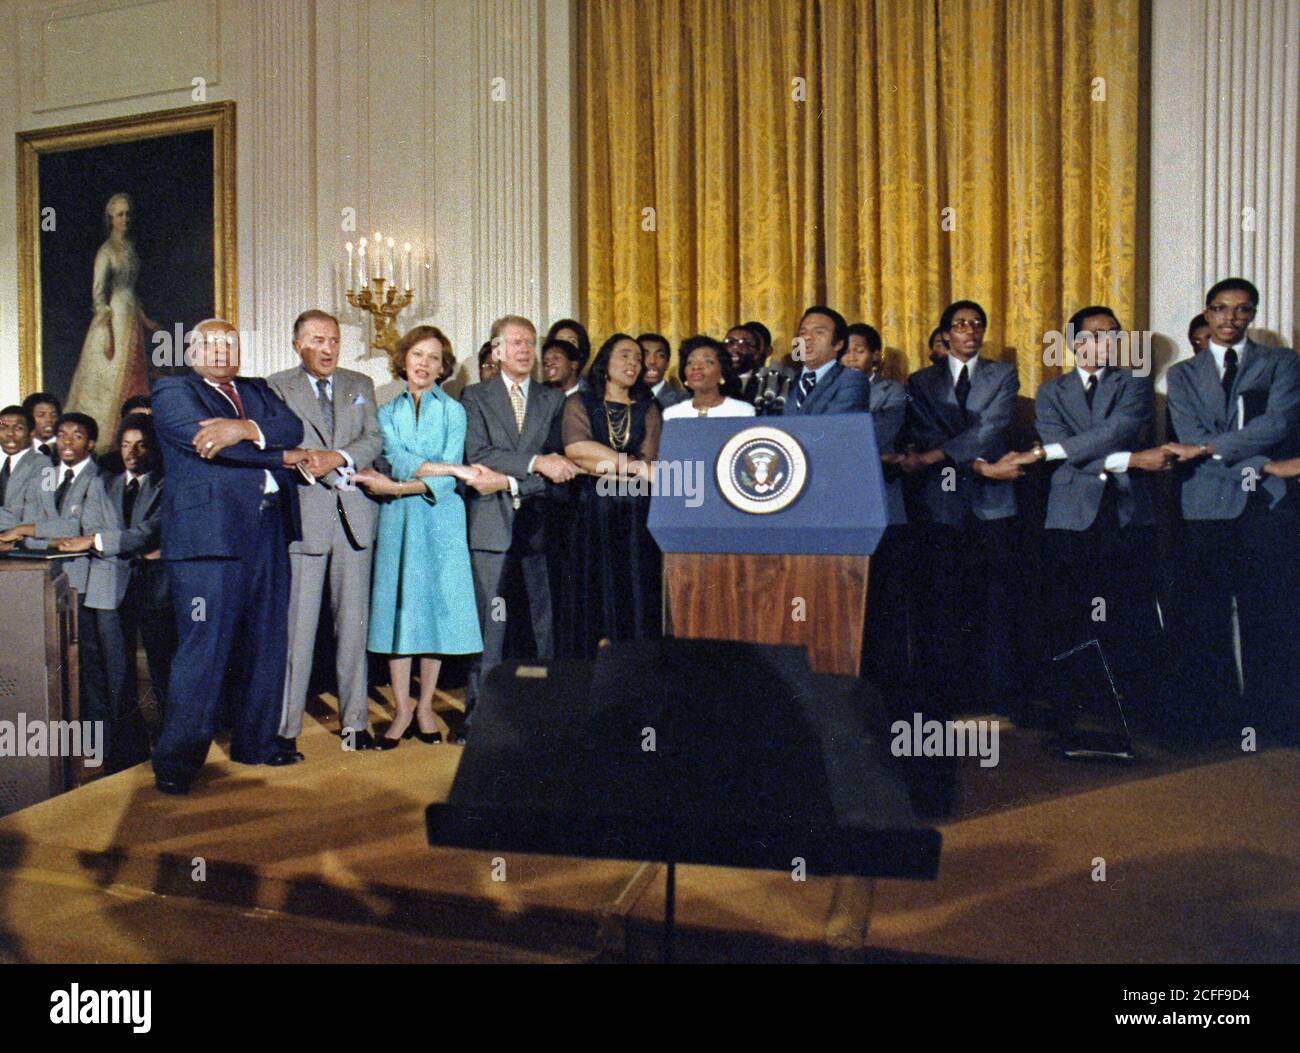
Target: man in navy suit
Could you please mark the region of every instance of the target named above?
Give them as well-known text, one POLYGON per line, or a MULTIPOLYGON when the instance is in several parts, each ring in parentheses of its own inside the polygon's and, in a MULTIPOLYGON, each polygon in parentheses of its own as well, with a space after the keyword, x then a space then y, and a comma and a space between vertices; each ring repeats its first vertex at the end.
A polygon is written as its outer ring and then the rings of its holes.
POLYGON ((919 629, 915 662, 921 704, 942 719, 953 712, 985 709, 1019 715, 1020 703, 1014 639, 1018 593, 1017 508, 1012 480, 1023 475, 1023 468, 1013 463, 1008 441, 1019 383, 1015 366, 980 356, 988 319, 981 305, 963 299, 946 307, 940 325, 951 353, 909 377, 907 441, 911 447, 899 462, 901 469, 919 479, 915 504, 921 585, 918 603, 919 629))
POLYGON ((178 634, 162 734, 152 756, 157 786, 164 793, 185 794, 204 761, 227 700, 234 716, 229 755, 236 762, 282 764, 298 759, 278 747, 276 740, 282 706, 288 631, 289 573, 288 544, 300 537, 294 478, 286 469, 304 459, 302 422, 260 378, 237 377, 240 361, 237 333, 228 322, 213 319, 194 327, 187 352, 193 372, 160 379, 153 387, 154 419, 167 473, 162 506, 162 557, 169 567, 178 634))
POLYGON ((795 354, 802 367, 792 386, 784 407, 784 415, 814 415, 861 412, 870 413, 871 383, 863 373, 845 368, 836 358, 848 344, 848 324, 837 311, 823 305, 813 305, 806 310, 799 325, 795 354))
POLYGON ((1191 470, 1180 485, 1187 560, 1183 601, 1177 605, 1183 615, 1185 695, 1197 699, 1193 722, 1203 731, 1240 729, 1261 720, 1292 740, 1300 734, 1300 701, 1295 667, 1293 613, 1300 576, 1295 543, 1300 533, 1300 506, 1278 465, 1300 452, 1300 362, 1293 350, 1256 344, 1246 333, 1258 307, 1259 291, 1245 279, 1231 278, 1216 283, 1207 294, 1205 315, 1211 330, 1208 349, 1174 365, 1168 373, 1168 407, 1179 441, 1166 445, 1191 470), (1240 642, 1241 688, 1239 693, 1233 654, 1232 612, 1234 599, 1240 642))

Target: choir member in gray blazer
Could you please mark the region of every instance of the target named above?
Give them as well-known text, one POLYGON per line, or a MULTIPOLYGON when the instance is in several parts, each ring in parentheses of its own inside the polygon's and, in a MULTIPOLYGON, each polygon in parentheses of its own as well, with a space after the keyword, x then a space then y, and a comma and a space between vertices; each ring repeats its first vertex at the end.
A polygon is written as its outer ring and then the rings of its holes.
POLYGON ((1017 715, 1021 701, 1015 642, 1018 619, 1020 562, 1015 529, 1017 507, 1012 481, 1024 472, 1009 461, 1009 435, 1019 383, 1015 367, 979 356, 988 320, 982 306, 971 301, 958 301, 946 307, 940 324, 952 353, 908 380, 907 452, 899 462, 903 470, 918 477, 917 514, 918 571, 921 578, 916 657, 919 703, 942 719, 948 712, 982 709, 1017 715))
POLYGON ((33 448, 31 438, 34 423, 29 411, 18 405, 12 405, 0 410, 0 531, 20 524, 26 488, 33 478, 39 478, 43 469, 48 471, 50 478, 55 478, 55 469, 50 460, 33 448))
POLYGON ((117 771, 145 760, 149 753, 148 731, 139 707, 136 662, 138 636, 144 637, 152 685, 161 709, 165 707, 165 692, 177 640, 165 569, 158 556, 161 542, 161 481, 158 471, 159 459, 150 416, 136 413, 120 420, 115 443, 125 470, 112 476, 102 472, 91 483, 83 510, 80 537, 66 538, 54 543, 62 551, 86 551, 90 558, 85 602, 94 612, 103 655, 113 722, 107 734, 107 770, 117 771))
MULTIPOLYGON (((1044 558, 1047 611, 1053 628, 1048 658, 1096 638, 1130 708, 1153 720, 1161 714, 1157 698, 1164 672, 1153 569, 1156 555, 1152 472, 1167 471, 1174 455, 1161 447, 1149 448, 1154 421, 1154 394, 1151 380, 1110 364, 1121 327, 1113 311, 1101 304, 1082 308, 1066 324, 1078 368, 1041 384, 1036 395, 1037 432, 1043 444, 1022 457, 1057 464, 1052 476, 1047 506, 1044 558)), ((1064 724, 1097 687, 1077 675, 1078 664, 1048 664, 1059 716, 1064 724)))
POLYGON ((342 748, 348 750, 372 748, 368 717, 367 652, 371 567, 378 520, 378 504, 366 492, 350 483, 352 473, 372 466, 383 450, 373 380, 358 372, 339 368, 340 334, 337 319, 322 310, 307 310, 295 321, 293 343, 302 364, 271 376, 267 383, 304 424, 303 449, 313 451, 305 464, 316 483, 297 486, 302 520, 302 538, 290 545, 291 588, 289 614, 289 643, 279 746, 290 756, 298 756, 296 745, 307 700, 324 586, 328 577, 334 629, 342 748))
POLYGON ((1180 667, 1186 674, 1185 695, 1199 699, 1199 730, 1239 734, 1243 725, 1260 722, 1293 740, 1300 737, 1300 683, 1292 641, 1295 597, 1300 586, 1296 539, 1300 534, 1300 510, 1295 492, 1277 472, 1277 463, 1300 454, 1300 363, 1291 349, 1265 347, 1246 335, 1258 307, 1259 291, 1245 279, 1233 278, 1217 282, 1207 293, 1205 314, 1212 332, 1208 349, 1171 367, 1168 376, 1168 407, 1179 441, 1167 445, 1191 471, 1180 484, 1187 573, 1180 577, 1184 596, 1177 606, 1184 622, 1180 635, 1189 644, 1180 667), (1234 600, 1240 641, 1241 693, 1235 677, 1231 621, 1234 600))

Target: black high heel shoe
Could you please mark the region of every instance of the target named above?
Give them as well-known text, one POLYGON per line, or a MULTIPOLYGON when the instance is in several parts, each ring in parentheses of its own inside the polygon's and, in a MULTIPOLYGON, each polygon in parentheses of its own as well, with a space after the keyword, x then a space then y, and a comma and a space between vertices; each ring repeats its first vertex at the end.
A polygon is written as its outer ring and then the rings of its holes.
POLYGON ((425 733, 417 728, 414 733, 416 738, 421 742, 427 744, 437 744, 443 741, 442 733, 437 731, 430 733, 425 733))
POLYGON ((392 750, 400 746, 402 740, 411 738, 416 731, 414 714, 410 722, 400 738, 389 737, 386 733, 375 738, 375 748, 384 751, 392 750))

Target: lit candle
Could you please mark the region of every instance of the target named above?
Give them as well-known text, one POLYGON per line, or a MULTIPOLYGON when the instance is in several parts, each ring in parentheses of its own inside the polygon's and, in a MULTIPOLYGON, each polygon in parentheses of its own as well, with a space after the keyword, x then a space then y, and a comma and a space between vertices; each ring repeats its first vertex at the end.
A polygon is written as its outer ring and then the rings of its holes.
POLYGON ((383 280, 383 240, 380 231, 375 231, 372 246, 374 258, 374 277, 379 280, 383 280))
POLYGON ((412 245, 408 242, 403 245, 403 288, 407 291, 411 290, 410 268, 412 245))
POLYGON ((367 269, 367 253, 366 255, 367 242, 366 238, 362 237, 359 244, 358 269, 359 283, 363 290, 369 285, 369 273, 367 269))
POLYGON ((396 286, 396 277, 394 265, 394 238, 387 238, 386 246, 387 250, 386 255, 386 259, 387 277, 390 283, 396 286))
POLYGON ((345 245, 347 258, 347 271, 346 288, 349 293, 354 292, 353 271, 353 243, 349 241, 345 245))

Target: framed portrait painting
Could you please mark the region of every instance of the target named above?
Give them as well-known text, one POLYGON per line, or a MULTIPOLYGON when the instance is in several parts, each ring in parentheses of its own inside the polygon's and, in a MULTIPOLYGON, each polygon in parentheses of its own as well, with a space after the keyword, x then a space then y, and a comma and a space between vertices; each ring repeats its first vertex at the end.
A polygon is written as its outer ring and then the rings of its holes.
POLYGON ((45 389, 62 399, 67 410, 87 413, 98 421, 101 443, 111 442, 121 405, 130 396, 148 393, 151 379, 182 367, 183 344, 178 338, 199 320, 218 315, 237 323, 235 180, 235 103, 225 102, 18 134, 18 199, 20 379, 24 393, 45 389))

